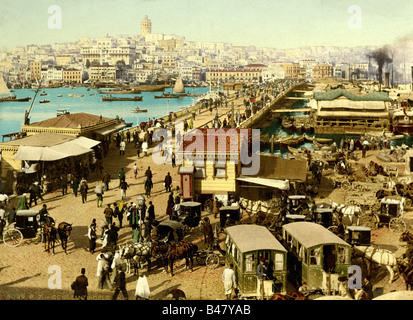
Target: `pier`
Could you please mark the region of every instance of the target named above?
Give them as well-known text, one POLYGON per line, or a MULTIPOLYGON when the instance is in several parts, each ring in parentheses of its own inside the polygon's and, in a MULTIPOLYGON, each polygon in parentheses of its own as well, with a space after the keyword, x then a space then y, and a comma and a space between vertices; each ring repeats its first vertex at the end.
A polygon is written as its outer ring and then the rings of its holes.
MULTIPOLYGON (((268 103, 260 110, 245 121, 240 124, 240 128, 256 128, 259 124, 259 123, 268 118, 272 118, 274 113, 281 113, 290 111, 291 112, 303 112, 304 109, 293 109, 279 108, 289 98, 291 98, 287 95, 295 91, 300 90, 304 91, 304 89, 308 84, 304 82, 300 82, 292 86, 287 90, 268 103)), ((311 109, 309 107, 307 111, 308 113, 311 109)))

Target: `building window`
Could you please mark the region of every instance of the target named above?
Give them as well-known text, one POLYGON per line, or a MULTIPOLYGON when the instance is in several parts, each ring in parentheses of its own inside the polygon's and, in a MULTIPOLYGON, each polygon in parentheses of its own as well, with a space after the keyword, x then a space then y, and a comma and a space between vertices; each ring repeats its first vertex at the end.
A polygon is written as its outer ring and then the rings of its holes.
POLYGON ((214 177, 219 178, 225 178, 226 176, 226 165, 225 163, 223 164, 216 163, 214 167, 214 177))
POLYGON ((195 169, 195 172, 194 177, 197 178, 204 178, 206 177, 205 170, 205 164, 204 162, 200 163, 196 163, 196 161, 194 165, 195 169))
POLYGON ((282 271, 284 268, 284 258, 283 254, 279 253, 275 253, 274 270, 278 271, 282 271))
POLYGON ((253 254, 246 254, 245 257, 245 272, 255 272, 255 255, 253 254))

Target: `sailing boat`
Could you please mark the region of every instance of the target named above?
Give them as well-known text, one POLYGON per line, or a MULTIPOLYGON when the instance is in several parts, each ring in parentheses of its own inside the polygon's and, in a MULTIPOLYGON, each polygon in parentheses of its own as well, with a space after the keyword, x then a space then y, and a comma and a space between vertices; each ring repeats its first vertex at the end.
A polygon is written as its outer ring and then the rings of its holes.
POLYGON ((181 76, 178 76, 177 81, 176 79, 175 85, 173 89, 173 93, 176 94, 185 94, 185 89, 181 76))
POLYGON ((31 97, 23 98, 19 99, 18 100, 16 95, 11 95, 10 91, 7 86, 5 82, 2 74, 0 72, 0 95, 8 95, 4 97, 0 97, 0 102, 20 102, 28 101, 32 98, 31 97))
POLYGON ((178 76, 173 89, 173 93, 169 94, 164 93, 160 96, 154 95, 154 98, 158 99, 159 98, 182 98, 187 96, 189 95, 185 93, 185 89, 181 76, 178 76))

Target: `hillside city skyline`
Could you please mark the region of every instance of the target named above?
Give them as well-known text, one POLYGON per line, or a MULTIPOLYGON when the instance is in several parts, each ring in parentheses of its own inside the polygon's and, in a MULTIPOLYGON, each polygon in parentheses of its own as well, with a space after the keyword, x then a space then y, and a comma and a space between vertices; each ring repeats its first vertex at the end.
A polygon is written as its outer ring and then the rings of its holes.
MULTIPOLYGON (((262 65, 269 69, 261 78, 267 80, 281 78, 299 78, 313 80, 313 69, 315 65, 324 64, 329 66, 327 71, 323 71, 322 77, 346 78, 377 80, 380 67, 384 73, 391 73, 391 83, 411 83, 411 65, 413 64, 412 45, 413 34, 394 33, 392 44, 383 44, 346 46, 345 40, 342 45, 306 45, 298 43, 296 47, 284 48, 275 46, 241 45, 234 44, 229 36, 228 41, 219 41, 219 37, 214 41, 201 41, 192 39, 193 31, 181 34, 167 32, 180 30, 171 28, 162 29, 164 21, 157 19, 153 20, 151 15, 144 13, 135 22, 134 33, 113 34, 118 29, 107 26, 102 30, 109 32, 101 36, 87 36, 87 31, 79 35, 74 33, 73 37, 78 37, 69 41, 62 40, 58 42, 44 44, 33 42, 4 49, 5 37, 0 42, 0 71, 4 76, 6 81, 12 84, 33 81, 33 72, 32 61, 40 61, 38 72, 43 74, 49 82, 62 81, 64 68, 78 70, 82 82, 91 76, 90 66, 103 65, 113 66, 113 70, 106 71, 114 75, 109 79, 116 81, 144 83, 154 77, 154 70, 164 78, 176 74, 184 74, 184 80, 192 81, 193 75, 197 74, 197 80, 205 80, 205 73, 212 70, 238 69, 251 65, 262 65), (386 57, 382 65, 374 57, 374 53, 381 49, 386 57), (121 61, 125 62, 126 72, 116 64, 121 61), (285 64, 292 64, 291 68, 285 64)), ((366 7, 356 5, 350 6, 340 6, 341 12, 347 7, 344 16, 347 20, 340 23, 346 22, 347 32, 354 35, 361 30, 365 33, 372 18, 366 20, 366 7)), ((57 33, 67 29, 66 18, 58 18, 69 14, 63 3, 46 7, 44 1, 40 1, 36 11, 41 7, 48 9, 42 28, 57 33)), ((329 17, 325 23, 332 23, 333 18, 329 17)), ((39 25, 35 24, 32 34, 39 25)), ((370 38, 375 39, 377 31, 370 38)), ((383 34, 383 39, 389 38, 383 34)), ((296 35, 297 30, 291 32, 296 35)))

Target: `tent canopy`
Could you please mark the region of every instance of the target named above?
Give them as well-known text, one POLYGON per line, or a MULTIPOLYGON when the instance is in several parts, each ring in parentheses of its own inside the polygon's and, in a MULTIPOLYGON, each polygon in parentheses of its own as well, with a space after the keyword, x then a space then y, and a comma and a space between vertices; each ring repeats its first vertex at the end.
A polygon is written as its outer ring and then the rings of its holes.
POLYGON ((33 146, 21 145, 18 150, 14 158, 15 160, 38 161, 54 161, 62 159, 73 156, 77 156, 91 152, 91 148, 99 144, 100 142, 88 138, 82 137, 77 137, 77 138, 58 144, 50 146, 33 146))

